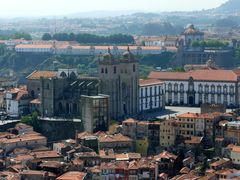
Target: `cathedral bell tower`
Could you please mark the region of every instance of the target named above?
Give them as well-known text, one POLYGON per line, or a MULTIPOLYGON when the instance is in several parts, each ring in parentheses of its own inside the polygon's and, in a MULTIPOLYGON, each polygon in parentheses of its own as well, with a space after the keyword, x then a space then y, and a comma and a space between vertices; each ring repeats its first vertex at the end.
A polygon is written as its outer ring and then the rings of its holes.
POLYGON ((130 51, 129 46, 127 50, 123 55, 119 57, 114 57, 111 53, 109 48, 108 52, 102 56, 99 60, 99 77, 101 81, 100 90, 101 94, 105 94, 110 96, 110 110, 111 118, 117 120, 122 119, 136 115, 138 113, 139 93, 138 87, 139 85, 139 73, 138 60, 136 60, 134 56, 130 51))

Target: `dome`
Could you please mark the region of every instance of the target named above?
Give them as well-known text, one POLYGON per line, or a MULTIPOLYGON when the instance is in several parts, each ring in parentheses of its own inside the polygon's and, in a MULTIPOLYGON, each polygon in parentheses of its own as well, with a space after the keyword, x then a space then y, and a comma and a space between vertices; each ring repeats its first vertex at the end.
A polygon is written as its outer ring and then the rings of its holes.
POLYGON ((127 52, 126 50, 123 54, 124 59, 133 60, 135 59, 134 54, 131 53, 129 48, 128 46, 127 52))
POLYGON ((103 59, 106 60, 113 60, 114 59, 113 56, 110 51, 110 48, 109 48, 107 53, 103 54, 103 59))
POLYGON ((184 32, 185 35, 198 34, 203 34, 203 33, 196 29, 195 28, 193 24, 190 24, 190 26, 189 24, 184 32))

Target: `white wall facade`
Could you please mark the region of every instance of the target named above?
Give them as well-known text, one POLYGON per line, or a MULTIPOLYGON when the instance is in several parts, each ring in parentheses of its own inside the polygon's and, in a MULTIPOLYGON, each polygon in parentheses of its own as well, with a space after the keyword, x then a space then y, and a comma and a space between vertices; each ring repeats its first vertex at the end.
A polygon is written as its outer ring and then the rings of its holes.
POLYGON ((160 84, 141 86, 139 88, 139 108, 140 112, 146 111, 155 110, 159 109, 160 110, 165 108, 165 88, 164 83, 158 83, 160 84))
POLYGON ((203 103, 213 103, 213 104, 217 103, 224 104, 227 106, 238 106, 239 98, 237 95, 240 92, 237 92, 238 86, 237 88, 237 83, 231 82, 221 82, 199 81, 194 81, 194 79, 191 83, 189 80, 181 81, 170 80, 166 81, 165 80, 166 99, 166 103, 170 105, 195 105, 197 106, 203 103), (192 99, 192 103, 188 102, 190 101, 190 95, 192 99))
POLYGON ((14 100, 13 99, 12 94, 10 93, 6 93, 6 108, 7 114, 11 117, 18 117, 19 115, 19 105, 18 101, 14 100))

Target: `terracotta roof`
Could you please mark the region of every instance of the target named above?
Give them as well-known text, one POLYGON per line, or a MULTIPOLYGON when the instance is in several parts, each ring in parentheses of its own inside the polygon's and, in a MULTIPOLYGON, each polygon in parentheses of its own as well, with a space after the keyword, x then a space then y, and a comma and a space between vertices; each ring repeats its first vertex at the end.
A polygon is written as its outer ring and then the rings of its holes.
POLYGON ((27 135, 12 137, 2 138, 0 139, 0 143, 7 144, 12 143, 16 143, 21 141, 24 142, 36 140, 35 141, 41 140, 45 140, 47 138, 45 137, 40 135, 26 134, 27 135))
POLYGON ((239 170, 233 169, 221 169, 223 170, 219 170, 215 172, 216 174, 221 175, 230 175, 234 173, 234 174, 238 172, 240 172, 239 170))
POLYGON ((160 173, 162 174, 159 174, 159 177, 164 179, 168 179, 168 174, 164 173, 160 173))
POLYGON ((50 78, 57 77, 57 72, 53 71, 35 71, 28 76, 26 78, 30 80, 36 80, 42 78, 40 77, 46 78, 50 78))
POLYGON ((33 170, 25 170, 23 171, 19 174, 24 175, 36 175, 45 176, 47 173, 48 177, 54 177, 55 179, 56 175, 50 172, 43 171, 33 170))
POLYGON ((183 175, 174 177, 174 178, 171 179, 173 180, 196 180, 200 177, 193 174, 185 174, 183 175))
POLYGON ((64 167, 64 163, 57 161, 45 161, 41 163, 40 166, 42 168, 46 167, 49 168, 57 168, 58 169, 62 167, 63 165, 64 167))
POLYGON ((93 133, 87 132, 81 132, 83 133, 79 133, 77 136, 78 139, 84 139, 88 137, 93 137, 91 136, 97 137, 92 134, 93 133))
POLYGON ((195 29, 194 25, 190 25, 184 32, 185 35, 200 34, 204 35, 203 34, 205 33, 198 31, 200 30, 195 29))
POLYGON ((23 88, 14 88, 8 91, 7 92, 7 93, 16 94, 15 98, 13 99, 17 101, 18 101, 25 97, 28 97, 28 92, 25 87, 21 87, 23 88))
POLYGON ((240 153, 240 146, 233 146, 232 148, 231 146, 231 151, 238 153, 240 153))
POLYGON ((177 156, 173 154, 166 151, 163 152, 156 156, 154 156, 154 159, 157 161, 161 160, 162 158, 165 159, 176 160, 177 158, 177 156))
POLYGON ((210 167, 217 167, 222 166, 231 162, 230 159, 221 159, 215 162, 210 164, 210 167))
POLYGON ((46 49, 50 49, 53 48, 53 45, 49 44, 19 44, 18 46, 17 44, 15 48, 18 49, 16 48, 21 48, 36 49, 44 49, 42 48, 46 49))
POLYGON ((183 167, 180 171, 181 174, 188 174, 190 171, 191 170, 187 167, 183 167))
POLYGON ((138 123, 139 121, 135 119, 131 118, 130 118, 128 119, 127 119, 122 122, 123 124, 126 123, 138 123))
POLYGON ((198 113, 194 113, 186 112, 188 113, 181 114, 176 117, 181 118, 192 118, 192 119, 200 117, 199 116, 199 114, 198 113))
POLYGON ((147 79, 143 80, 145 79, 140 79, 139 82, 140 87, 145 86, 147 86, 160 85, 164 84, 164 82, 156 79, 147 79))
POLYGON ((41 103, 40 99, 35 99, 31 101, 30 100, 30 104, 41 104, 41 103))
POLYGON ((59 154, 55 151, 37 151, 39 152, 35 152, 31 153, 34 157, 39 159, 52 158, 60 158, 63 156, 59 154))
POLYGON ((167 80, 189 80, 191 76, 195 81, 215 81, 220 82, 222 81, 237 82, 237 75, 231 70, 194 70, 196 71, 180 72, 165 72, 153 71, 149 74, 148 78, 152 79, 167 80))
POLYGON ((99 142, 115 142, 128 141, 132 141, 132 139, 119 133, 120 134, 110 135, 103 135, 99 136, 99 142))
POLYGON ((101 172, 100 167, 101 166, 96 166, 89 168, 89 169, 91 173, 100 173, 101 172))
POLYGON ((200 144, 202 141, 203 137, 191 136, 191 139, 189 140, 185 140, 185 144, 200 144))

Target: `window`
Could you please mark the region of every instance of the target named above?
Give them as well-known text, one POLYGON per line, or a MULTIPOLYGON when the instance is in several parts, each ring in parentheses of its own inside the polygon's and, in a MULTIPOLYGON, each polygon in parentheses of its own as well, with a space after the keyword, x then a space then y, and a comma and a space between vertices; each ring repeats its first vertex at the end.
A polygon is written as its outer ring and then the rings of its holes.
POLYGON ((136 66, 137 65, 133 64, 133 72, 137 71, 136 70, 136 66))
POLYGON ((174 84, 174 91, 177 92, 178 90, 178 84, 174 84))
POLYGON ((107 68, 105 68, 105 74, 109 73, 108 72, 107 68))
POLYGON ((223 91, 226 95, 227 91, 227 87, 228 86, 224 85, 223 91))
POLYGON ((209 93, 209 86, 207 85, 205 85, 205 93, 209 93))
POLYGON ((224 104, 227 105, 227 95, 224 95, 224 104))
POLYGON ((234 87, 232 85, 230 88, 230 93, 233 94, 234 92, 234 87))
POLYGON ((215 95, 213 94, 211 94, 211 103, 214 104, 215 102, 215 95))
POLYGON ((115 65, 114 67, 114 74, 118 73, 117 72, 117 69, 115 65))
POLYGON ((221 95, 218 95, 217 98, 217 103, 220 104, 221 102, 221 95))
POLYGON ((170 82, 168 85, 168 90, 171 91, 172 91, 172 84, 170 82))
POLYGON ((219 93, 220 95, 221 91, 221 86, 219 84, 217 88, 217 93, 219 93))
POLYGON ((215 86, 213 84, 211 87, 211 93, 215 93, 215 86))
POLYGON ((181 82, 180 87, 180 91, 183 92, 184 90, 184 86, 181 82))
POLYGON ((199 92, 202 93, 203 91, 203 87, 201 83, 199 86, 199 92))

